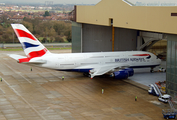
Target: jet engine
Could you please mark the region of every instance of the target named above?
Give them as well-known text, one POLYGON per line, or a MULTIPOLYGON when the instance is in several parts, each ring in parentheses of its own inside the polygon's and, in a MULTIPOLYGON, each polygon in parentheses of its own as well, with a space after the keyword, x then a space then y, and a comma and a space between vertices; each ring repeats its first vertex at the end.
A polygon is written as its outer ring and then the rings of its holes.
POLYGON ((128 71, 126 70, 121 70, 114 72, 114 78, 117 79, 127 79, 129 75, 128 71))
POLYGON ((130 77, 134 75, 134 70, 131 68, 127 68, 125 69, 124 69, 114 72, 114 78, 117 79, 128 79, 126 78, 130 77))
POLYGON ((134 70, 131 68, 127 68, 122 70, 127 70, 129 74, 129 78, 130 77, 134 75, 134 70))

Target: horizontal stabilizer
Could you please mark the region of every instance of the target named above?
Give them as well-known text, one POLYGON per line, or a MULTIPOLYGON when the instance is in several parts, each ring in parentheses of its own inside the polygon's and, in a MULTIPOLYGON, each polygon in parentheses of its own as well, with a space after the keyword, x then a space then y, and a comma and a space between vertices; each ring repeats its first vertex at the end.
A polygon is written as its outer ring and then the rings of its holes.
POLYGON ((44 60, 37 60, 35 61, 25 62, 23 63, 32 64, 43 64, 47 62, 44 60))
POLYGON ((9 54, 9 58, 10 57, 16 60, 20 63, 33 64, 42 64, 46 63, 46 61, 41 59, 36 60, 30 59, 24 56, 13 54, 9 54))
POLYGON ((20 59, 26 58, 26 56, 23 56, 15 54, 8 54, 8 56, 18 61, 20 59))

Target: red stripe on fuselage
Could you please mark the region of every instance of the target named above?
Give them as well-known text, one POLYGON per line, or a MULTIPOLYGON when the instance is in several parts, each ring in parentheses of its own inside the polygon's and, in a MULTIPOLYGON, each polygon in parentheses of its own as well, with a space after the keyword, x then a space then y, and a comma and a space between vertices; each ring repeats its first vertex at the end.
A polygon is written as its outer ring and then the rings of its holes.
POLYGON ((15 30, 18 35, 18 37, 26 37, 36 41, 35 37, 32 35, 24 31, 19 29, 15 29, 15 30))
POLYGON ((30 59, 28 58, 21 58, 23 59, 18 59, 18 62, 21 63, 25 62, 29 62, 30 59))
POLYGON ((44 55, 47 51, 47 49, 45 48, 39 51, 34 51, 29 53, 28 56, 29 58, 40 57, 44 55))
POLYGON ((32 58, 39 57, 43 56, 47 51, 47 49, 45 48, 39 51, 34 51, 29 53, 27 57, 27 58, 18 59, 20 60, 17 62, 21 63, 25 62, 29 62, 32 58))
POLYGON ((132 55, 135 56, 150 56, 150 54, 134 54, 136 55, 132 55))

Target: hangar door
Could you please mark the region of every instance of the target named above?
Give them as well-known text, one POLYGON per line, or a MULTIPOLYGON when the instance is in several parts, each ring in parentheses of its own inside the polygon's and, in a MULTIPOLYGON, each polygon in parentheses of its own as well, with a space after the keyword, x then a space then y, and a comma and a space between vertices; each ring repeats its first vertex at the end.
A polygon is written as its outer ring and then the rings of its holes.
POLYGON ((98 52, 111 51, 112 49, 112 40, 111 42, 112 36, 112 31, 111 26, 103 26, 87 24, 82 24, 82 52, 98 52))

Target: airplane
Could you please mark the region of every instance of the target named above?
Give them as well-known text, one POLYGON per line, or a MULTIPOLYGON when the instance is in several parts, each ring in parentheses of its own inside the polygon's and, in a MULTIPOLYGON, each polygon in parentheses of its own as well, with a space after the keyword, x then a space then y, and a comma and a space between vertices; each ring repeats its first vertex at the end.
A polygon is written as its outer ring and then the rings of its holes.
POLYGON ((133 76, 134 72, 133 68, 140 68, 149 67, 152 69, 149 71, 153 72, 153 68, 160 65, 161 61, 157 56, 152 53, 143 51, 133 51, 111 52, 101 52, 79 53, 74 53, 56 54, 52 53, 45 47, 39 41, 24 25, 20 24, 11 24, 11 25, 15 32, 21 44, 26 55, 27 56, 23 56, 15 54, 10 54, 9 56, 14 59, 19 63, 23 63, 27 65, 34 66, 51 69, 60 71, 81 72, 86 76, 90 77, 92 79, 93 77, 102 75, 107 74, 117 79, 126 79, 131 76, 133 76))

